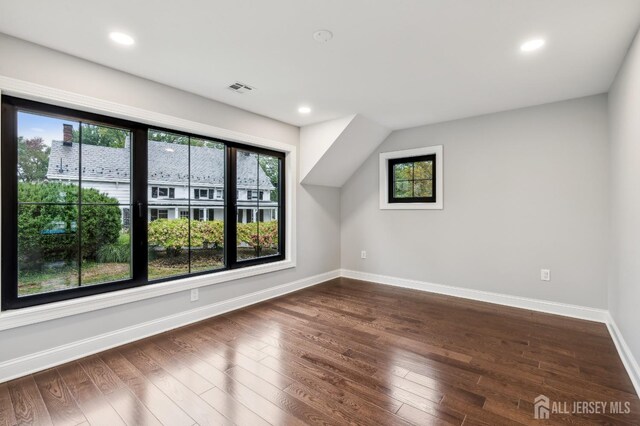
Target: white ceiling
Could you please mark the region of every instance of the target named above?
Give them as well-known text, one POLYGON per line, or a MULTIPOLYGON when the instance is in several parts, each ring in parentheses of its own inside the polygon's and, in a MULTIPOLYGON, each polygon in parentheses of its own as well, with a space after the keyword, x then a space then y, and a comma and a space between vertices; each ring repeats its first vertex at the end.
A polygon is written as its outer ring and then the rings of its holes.
POLYGON ((228 0, 192 0, 188 1, 128 0, 91 1, 83 0, 0 0, 0 31, 24 39, 134 74, 296 125, 304 125, 357 113, 395 129, 606 92, 640 23, 640 0, 228 0), (106 35, 116 29, 133 35, 137 43, 128 49, 114 44, 106 35), (518 51, 521 42, 534 37, 544 37, 548 44, 540 51, 526 55, 518 51), (254 93, 239 95, 225 88, 236 80, 257 87, 254 93), (322 45, 311 37, 318 28, 332 30, 335 39, 322 45), (296 108, 303 104, 311 106, 314 112, 303 117, 296 108))

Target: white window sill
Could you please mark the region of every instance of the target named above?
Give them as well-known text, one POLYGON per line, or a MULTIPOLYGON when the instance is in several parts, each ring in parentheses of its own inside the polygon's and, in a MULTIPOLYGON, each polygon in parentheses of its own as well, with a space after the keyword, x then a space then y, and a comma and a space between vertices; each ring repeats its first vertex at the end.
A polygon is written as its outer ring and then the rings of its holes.
POLYGON ((8 311, 0 313, 0 331, 79 314, 98 310, 129 303, 193 289, 268 273, 296 267, 294 262, 290 260, 281 261, 237 269, 218 272, 210 274, 184 278, 150 285, 57 302, 21 309, 8 311))

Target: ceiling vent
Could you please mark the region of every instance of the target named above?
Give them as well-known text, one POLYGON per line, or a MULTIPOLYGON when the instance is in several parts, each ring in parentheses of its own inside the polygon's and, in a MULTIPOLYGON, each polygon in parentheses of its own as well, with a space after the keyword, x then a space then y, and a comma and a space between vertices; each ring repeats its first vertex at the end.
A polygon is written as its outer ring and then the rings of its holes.
POLYGON ((255 90, 255 88, 240 82, 236 82, 227 87, 229 88, 229 89, 237 93, 242 94, 250 92, 254 90, 255 90))

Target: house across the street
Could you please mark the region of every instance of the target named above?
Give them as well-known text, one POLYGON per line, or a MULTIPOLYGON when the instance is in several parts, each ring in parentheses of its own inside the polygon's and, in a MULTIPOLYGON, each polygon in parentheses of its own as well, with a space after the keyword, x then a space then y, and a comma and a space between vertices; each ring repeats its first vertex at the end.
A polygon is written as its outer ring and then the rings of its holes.
MULTIPOLYGON (((190 218, 194 220, 224 220, 224 150, 210 147, 193 146, 148 140, 148 220, 190 218), (191 172, 189 176, 189 161, 191 172)), ((128 141, 123 148, 117 148, 87 144, 80 144, 72 141, 70 131, 64 131, 65 141, 52 141, 47 174, 47 180, 77 184, 81 181, 82 188, 93 188, 118 200, 122 211, 123 225, 128 227, 131 213, 130 167, 131 153, 128 141), (80 154, 83 166, 80 174, 78 168, 80 154)), ((275 188, 255 155, 239 151, 237 158, 238 223, 248 223, 257 221, 266 222, 277 219, 278 203, 271 200, 271 193, 275 188)))

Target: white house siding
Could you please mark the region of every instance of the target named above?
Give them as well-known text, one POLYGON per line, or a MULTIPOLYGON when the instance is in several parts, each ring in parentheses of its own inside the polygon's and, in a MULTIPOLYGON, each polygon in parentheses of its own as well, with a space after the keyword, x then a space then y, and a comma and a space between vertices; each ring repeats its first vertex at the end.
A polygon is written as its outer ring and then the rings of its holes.
MULTIPOLYGON (((126 181, 120 182, 104 182, 89 180, 83 180, 81 184, 83 188, 93 188, 113 198, 117 199, 118 204, 125 206, 131 204, 131 196, 130 182, 126 181)), ((75 184, 79 183, 76 181, 69 181, 69 183, 75 184)))

